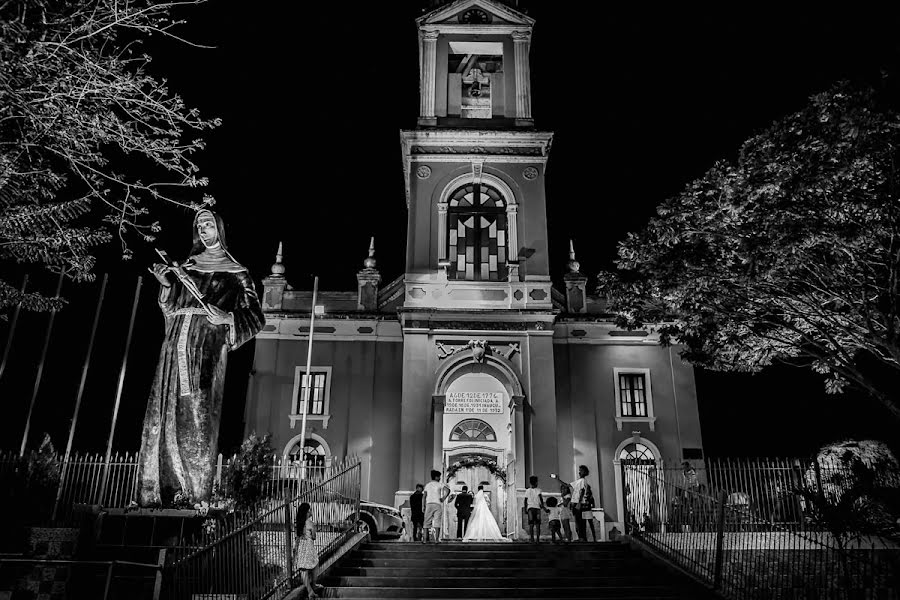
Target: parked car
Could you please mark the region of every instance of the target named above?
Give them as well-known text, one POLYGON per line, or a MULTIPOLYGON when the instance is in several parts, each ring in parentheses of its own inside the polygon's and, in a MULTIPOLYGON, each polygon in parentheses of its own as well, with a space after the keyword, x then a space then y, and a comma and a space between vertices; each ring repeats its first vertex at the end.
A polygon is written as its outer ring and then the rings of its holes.
MULTIPOLYGON (((317 490, 306 501, 310 503, 310 516, 315 522, 319 531, 345 531, 353 526, 353 518, 355 514, 356 504, 355 500, 332 490, 317 490)), ((373 539, 380 538, 397 538, 402 534, 403 520, 399 510, 387 505, 361 500, 359 507, 359 514, 356 523, 357 531, 369 533, 373 539)), ((285 488, 278 497, 269 499, 269 504, 274 508, 284 502, 284 498, 294 495, 296 491, 285 488)), ((283 511, 274 511, 266 521, 272 524, 283 523, 283 511)))
POLYGON ((403 528, 403 521, 400 511, 393 507, 363 500, 360 504, 360 518, 357 529, 362 532, 368 532, 373 539, 382 538, 396 538, 400 536, 403 528))

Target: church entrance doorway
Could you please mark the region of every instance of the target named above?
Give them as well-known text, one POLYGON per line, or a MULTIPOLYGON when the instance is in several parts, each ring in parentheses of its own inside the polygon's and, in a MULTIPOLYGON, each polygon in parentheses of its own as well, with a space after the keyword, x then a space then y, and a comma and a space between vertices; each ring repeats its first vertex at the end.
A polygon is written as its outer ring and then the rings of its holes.
MULTIPOLYGON (((469 373, 458 378, 447 389, 444 411, 443 464, 452 496, 462 493, 463 485, 467 486, 469 493, 474 495, 482 485, 500 531, 505 535, 508 530, 507 501, 510 484, 514 485, 506 471, 506 465, 511 462, 509 395, 504 386, 492 375, 484 373, 469 373)), ((446 536, 453 539, 457 532, 457 517, 453 499, 448 501, 446 536)))

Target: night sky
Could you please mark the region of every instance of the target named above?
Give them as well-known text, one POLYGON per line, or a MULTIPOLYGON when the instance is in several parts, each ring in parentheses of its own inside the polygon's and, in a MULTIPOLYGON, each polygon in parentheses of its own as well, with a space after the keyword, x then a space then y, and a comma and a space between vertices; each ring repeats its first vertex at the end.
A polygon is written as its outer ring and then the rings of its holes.
MULTIPOLYGON (((213 49, 190 48, 165 39, 152 39, 153 69, 205 115, 221 117, 225 124, 207 137, 208 149, 198 160, 226 223, 230 250, 258 281, 267 274, 279 241, 283 241, 288 281, 298 289, 311 289, 313 273, 319 275, 321 289, 354 290, 370 236, 376 236, 378 266, 386 283, 402 274, 407 224, 398 130, 415 127, 418 105, 418 64, 415 20, 421 13, 422 2, 277 3, 268 11, 254 10, 251 4, 220 0, 182 13, 191 22, 180 33, 213 49)), ((583 272, 592 277, 613 263, 617 241, 646 222, 657 206, 720 159, 734 159, 741 142, 782 116, 801 108, 808 96, 843 78, 881 85, 883 72, 900 79, 900 43, 890 14, 690 13, 683 10, 615 12, 600 3, 532 1, 524 4, 536 22, 532 47, 533 112, 538 129, 555 131, 547 177, 552 275, 559 286, 566 267, 568 239, 573 237, 583 272)), ((819 444, 845 436, 888 438, 896 428, 875 403, 858 396, 827 397, 814 374, 780 367, 758 376, 697 372, 703 434, 707 454, 718 456, 808 454, 819 444)), ((114 447, 120 450, 137 451, 144 408, 162 334, 162 319, 152 300, 157 284, 145 269, 155 258, 152 245, 134 240, 135 260, 123 264, 112 251, 102 258, 111 280, 74 448, 99 452, 105 448, 136 276, 145 275, 114 447)), ((71 304, 57 319, 32 426, 31 445, 47 430, 58 448, 64 448, 98 289, 96 285, 66 285, 71 304)), ((26 314, 20 321, 10 362, 0 384, 6 417, 0 422, 1 448, 18 449, 47 318, 26 314)), ((253 349, 246 347, 231 355, 222 444, 226 449, 240 442, 244 389, 253 349)), ((158 215, 165 229, 157 243, 174 257, 184 257, 190 246, 191 214, 164 208, 158 215)), ((37 284, 52 294, 54 282, 44 278, 37 284)), ((0 324, 0 339, 5 340, 10 324, 0 324)))

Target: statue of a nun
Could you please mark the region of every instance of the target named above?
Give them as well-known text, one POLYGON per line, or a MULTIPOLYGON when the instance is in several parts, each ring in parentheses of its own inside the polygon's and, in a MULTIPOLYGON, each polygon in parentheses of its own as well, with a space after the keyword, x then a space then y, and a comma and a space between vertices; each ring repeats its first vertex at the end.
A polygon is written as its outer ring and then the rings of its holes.
POLYGON ((198 211, 194 219, 193 246, 189 258, 178 268, 174 277, 172 267, 157 263, 151 269, 161 285, 158 300, 165 319, 165 336, 144 419, 139 472, 139 503, 143 506, 170 505, 178 492, 191 501, 196 502, 209 499, 213 480, 222 407, 227 354, 255 336, 265 323, 253 283, 246 269, 227 252, 222 218, 206 209, 198 211), (198 291, 203 298, 203 303, 196 296, 198 291))

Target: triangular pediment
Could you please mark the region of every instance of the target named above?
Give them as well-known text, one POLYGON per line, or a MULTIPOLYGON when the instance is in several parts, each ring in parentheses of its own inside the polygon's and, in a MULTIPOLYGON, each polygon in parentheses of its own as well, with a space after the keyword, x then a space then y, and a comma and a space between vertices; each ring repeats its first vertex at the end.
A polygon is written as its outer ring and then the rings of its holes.
POLYGON ((495 0, 458 0, 424 15, 417 20, 418 25, 432 24, 436 25, 445 24, 466 24, 466 16, 478 11, 489 16, 491 22, 478 24, 501 25, 518 25, 528 27, 532 27, 534 23, 533 19, 495 0))

